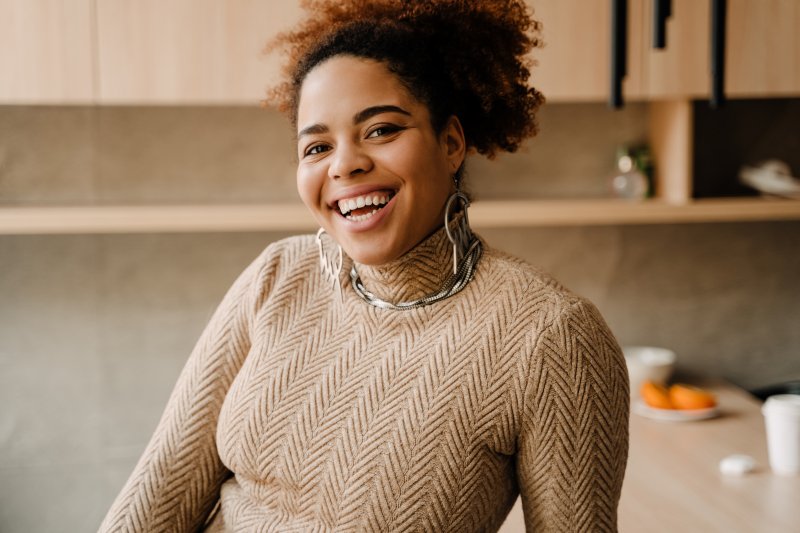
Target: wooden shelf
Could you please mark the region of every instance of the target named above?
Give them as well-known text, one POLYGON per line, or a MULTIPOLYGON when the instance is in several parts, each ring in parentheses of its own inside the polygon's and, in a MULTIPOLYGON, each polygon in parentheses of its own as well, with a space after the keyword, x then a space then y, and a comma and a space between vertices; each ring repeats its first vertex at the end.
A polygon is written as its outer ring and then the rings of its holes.
MULTIPOLYGON (((100 206, 47 207, 0 207, 0 234, 12 235, 35 234, 159 233, 174 232, 312 231, 318 226, 302 204, 284 204, 100 206)), ((528 227, 594 225, 693 223, 782 220, 800 219, 800 201, 780 199, 737 198, 699 200, 678 204, 655 200, 637 202, 609 199, 585 200, 547 200, 477 201, 470 209, 470 221, 475 228, 528 227)))
POLYGON ((744 198, 694 200, 679 204, 659 200, 631 201, 610 199, 588 200, 557 200, 477 202, 470 210, 470 220, 474 227, 551 226, 642 224, 659 224, 782 220, 800 219, 800 201, 780 199, 744 198))
POLYGON ((278 231, 310 230, 318 227, 304 205, 297 203, 287 204, 182 205, 31 207, 10 207, 0 208, 0 234, 125 233, 278 231))

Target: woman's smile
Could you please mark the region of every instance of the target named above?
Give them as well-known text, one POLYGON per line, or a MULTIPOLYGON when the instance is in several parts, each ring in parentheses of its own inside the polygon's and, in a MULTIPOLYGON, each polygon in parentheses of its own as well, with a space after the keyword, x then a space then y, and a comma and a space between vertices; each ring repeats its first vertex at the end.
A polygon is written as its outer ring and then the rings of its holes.
POLYGON ((393 211, 396 194, 388 191, 381 191, 376 193, 357 197, 358 201, 354 198, 342 201, 347 203, 347 208, 337 207, 341 217, 336 223, 343 232, 352 232, 356 233, 368 231, 375 229, 389 217, 393 211), (367 198, 373 203, 367 205, 367 198), (363 202, 362 207, 357 206, 363 202))
POLYGON ((343 216, 349 220, 359 221, 372 216, 380 209, 384 207, 387 203, 394 195, 394 191, 376 191, 376 192, 349 198, 337 202, 338 207, 343 216))
POLYGON ((331 208, 338 211, 345 219, 356 222, 372 216, 378 211, 383 209, 396 196, 396 190, 389 187, 383 187, 379 185, 361 185, 363 186, 352 187, 345 190, 336 195, 333 201, 329 203, 331 208))
POLYGON ((299 194, 319 223, 343 248, 348 255, 358 262, 366 264, 383 264, 403 255, 442 225, 444 204, 454 188, 452 177, 464 160, 463 135, 456 119, 452 119, 439 135, 434 131, 427 107, 415 98, 382 62, 341 55, 328 60, 315 67, 304 80, 298 107, 298 159, 297 181, 299 194), (462 134, 461 141, 452 142, 451 136, 462 134))

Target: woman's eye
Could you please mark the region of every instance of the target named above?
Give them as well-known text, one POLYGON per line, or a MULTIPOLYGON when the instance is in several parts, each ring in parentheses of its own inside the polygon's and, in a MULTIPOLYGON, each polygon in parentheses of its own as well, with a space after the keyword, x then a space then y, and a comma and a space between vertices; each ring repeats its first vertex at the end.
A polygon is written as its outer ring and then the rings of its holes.
POLYGON ((315 155, 320 154, 328 150, 328 146, 321 144, 316 144, 306 149, 304 153, 305 156, 311 155, 315 155))
POLYGON ((381 125, 369 131, 366 138, 374 138, 389 135, 403 129, 397 126, 389 125, 381 125))

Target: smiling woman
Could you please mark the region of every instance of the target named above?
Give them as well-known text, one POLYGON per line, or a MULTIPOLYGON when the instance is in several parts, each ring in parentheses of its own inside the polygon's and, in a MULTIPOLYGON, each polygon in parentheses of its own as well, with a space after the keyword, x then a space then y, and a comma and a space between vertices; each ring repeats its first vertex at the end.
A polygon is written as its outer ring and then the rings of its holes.
POLYGON ((512 151, 536 131, 535 113, 543 97, 528 84, 527 53, 536 45, 535 24, 524 1, 309 1, 311 17, 277 41, 287 47, 287 81, 271 95, 297 127, 298 193, 321 227, 316 236, 293 237, 269 245, 243 272, 225 296, 189 357, 153 438, 101 526, 101 531, 497 531, 520 495, 527 529, 539 531, 614 531, 628 448, 628 375, 619 346, 596 308, 542 271, 489 246, 469 228, 468 197, 460 190, 467 155, 512 151))

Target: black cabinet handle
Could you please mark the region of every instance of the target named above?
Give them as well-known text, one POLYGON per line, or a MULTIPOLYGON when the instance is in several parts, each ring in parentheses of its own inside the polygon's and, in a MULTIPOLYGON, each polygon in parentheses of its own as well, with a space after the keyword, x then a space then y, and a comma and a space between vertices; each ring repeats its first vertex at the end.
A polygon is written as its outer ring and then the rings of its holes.
POLYGON ((712 0, 711 27, 711 98, 710 103, 712 108, 720 107, 724 102, 725 98, 724 91, 725 63, 726 27, 727 13, 727 0, 712 0))
POLYGON ((666 46, 666 24, 667 20, 672 14, 672 0, 653 0, 653 48, 660 49, 664 49, 666 46))
POLYGON ((623 106, 622 82, 627 73, 627 18, 628 4, 627 0, 612 0, 612 18, 611 59, 611 88, 609 101, 609 105, 613 108, 619 108, 623 106))

